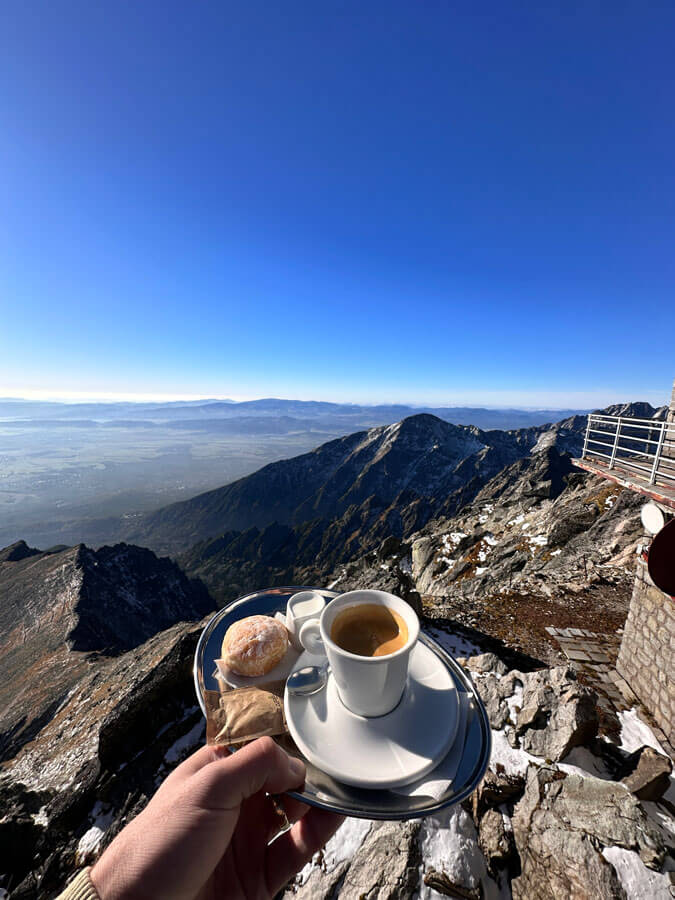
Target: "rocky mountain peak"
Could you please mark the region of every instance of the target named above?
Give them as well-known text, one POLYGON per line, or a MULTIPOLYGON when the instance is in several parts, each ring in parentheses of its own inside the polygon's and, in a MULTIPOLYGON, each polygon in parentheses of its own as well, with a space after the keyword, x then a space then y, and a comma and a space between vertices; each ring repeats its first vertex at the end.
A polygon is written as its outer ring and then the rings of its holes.
POLYGON ((77 622, 67 638, 73 650, 87 651, 96 650, 112 654, 129 650, 178 621, 199 619, 214 606, 201 582, 190 581, 175 563, 166 557, 160 558, 146 548, 121 543, 93 550, 81 544, 78 550, 77 565, 82 569, 82 586, 76 606, 77 622))
POLYGON ((666 405, 659 407, 653 407, 649 402, 629 402, 631 403, 613 404, 601 410, 594 410, 595 413, 599 413, 607 415, 648 419, 662 420, 666 418, 668 408, 666 405))
POLYGON ((484 432, 472 426, 454 425, 427 413, 420 413, 388 426, 381 426, 324 444, 311 453, 271 464, 251 475, 218 489, 158 511, 136 521, 129 539, 163 550, 180 553, 198 542, 232 530, 244 531, 252 527, 264 528, 276 521, 281 525, 299 526, 318 519, 337 519, 353 507, 375 502, 389 506, 400 496, 431 498, 438 503, 473 481, 473 493, 503 467, 529 452, 537 441, 542 428, 532 428, 511 432, 496 431, 484 432))
POLYGON ((83 545, 52 553, 22 549, 20 544, 3 551, 0 564, 0 633, 4 636, 0 648, 0 759, 12 754, 48 721, 87 668, 91 654, 117 655, 139 645, 157 633, 179 622, 202 618, 214 605, 202 583, 190 581, 171 559, 159 559, 147 549, 122 544, 94 551, 83 545), (30 704, 25 704, 24 696, 31 696, 30 704))
POLYGON ((4 562, 16 562, 26 558, 40 554, 39 550, 29 547, 25 540, 20 540, 5 548, 0 550, 0 564, 4 562))

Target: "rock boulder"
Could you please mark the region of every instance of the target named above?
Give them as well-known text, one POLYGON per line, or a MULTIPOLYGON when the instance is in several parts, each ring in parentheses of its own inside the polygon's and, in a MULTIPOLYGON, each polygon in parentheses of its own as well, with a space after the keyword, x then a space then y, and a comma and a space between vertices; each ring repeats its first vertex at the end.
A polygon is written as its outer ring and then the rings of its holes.
POLYGON ((521 748, 534 755, 555 761, 561 760, 573 747, 583 745, 594 738, 598 727, 598 718, 594 693, 578 682, 573 669, 562 666, 522 675, 523 693, 522 704, 517 716, 515 734, 521 748))
POLYGON ((512 829, 507 815, 500 810, 488 809, 481 818, 478 828, 479 843, 485 857, 490 873, 495 874, 500 869, 506 867, 515 856, 516 852, 512 829))
POLYGON ((644 864, 657 870, 663 862, 665 850, 661 833, 647 817, 638 800, 622 785, 591 777, 569 775, 552 768, 531 766, 528 770, 525 794, 516 807, 512 821, 516 846, 520 856, 522 873, 511 883, 515 900, 567 900, 571 897, 613 900, 625 897, 614 870, 600 852, 605 847, 620 847, 638 852, 644 864))
POLYGON ((654 801, 660 799, 668 788, 670 783, 670 777, 673 767, 671 760, 666 756, 647 746, 643 746, 633 753, 626 761, 621 780, 632 793, 642 800, 649 800, 654 801))

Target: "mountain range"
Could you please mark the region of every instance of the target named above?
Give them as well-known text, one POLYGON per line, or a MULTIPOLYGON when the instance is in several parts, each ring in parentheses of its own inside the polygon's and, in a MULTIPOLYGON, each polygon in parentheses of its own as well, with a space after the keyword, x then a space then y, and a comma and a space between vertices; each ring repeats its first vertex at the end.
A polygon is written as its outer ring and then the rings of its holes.
POLYGON ((181 401, 166 403, 97 402, 63 403, 0 398, 0 421, 13 422, 19 425, 31 421, 35 423, 64 422, 74 423, 80 427, 102 423, 176 424, 180 428, 209 428, 229 420, 231 427, 284 428, 291 430, 312 427, 317 430, 343 428, 345 433, 380 424, 391 424, 411 415, 427 413, 457 424, 472 424, 484 428, 515 428, 551 422, 575 414, 584 414, 586 410, 463 407, 415 407, 401 404, 379 405, 366 405, 268 398, 248 401, 216 400, 181 401))
POLYGON ((396 422, 413 414, 426 413, 457 424, 472 424, 483 429, 515 429, 553 421, 568 413, 561 411, 446 407, 418 409, 401 405, 366 406, 323 402, 270 399, 240 402, 215 400, 167 403, 56 403, 0 399, 0 545, 22 539, 41 547, 82 542, 97 545, 121 539, 125 532, 115 520, 121 515, 133 517, 239 479, 276 460, 293 458, 333 439, 396 422))
MULTIPOLYGON (((295 526, 314 520, 337 520, 346 515, 371 518, 376 514, 387 517, 388 510, 396 508, 399 516, 411 513, 416 500, 426 497, 425 511, 417 510, 416 523, 434 506, 451 510, 470 499, 472 493, 506 465, 530 452, 539 441, 559 442, 572 452, 580 451, 586 417, 575 416, 553 426, 544 425, 510 431, 484 431, 474 426, 453 425, 429 414, 417 414, 389 426, 381 426, 329 442, 308 453, 267 465, 253 474, 225 486, 134 519, 122 532, 124 539, 145 544, 160 552, 180 552, 194 543, 233 530, 241 531, 252 527, 263 528, 272 524, 295 526)), ((407 527, 391 525, 399 532, 407 527)))
MULTIPOLYGON (((550 709, 576 703, 578 691, 567 668, 541 669, 563 661, 544 626, 583 627, 596 620, 611 632, 623 622, 630 598, 633 554, 640 527, 639 498, 571 465, 583 442, 585 417, 574 416, 552 425, 502 432, 450 424, 427 413, 327 442, 313 452, 266 466, 252 475, 147 516, 121 522, 138 542, 171 548, 173 559, 157 557, 151 549, 124 543, 92 549, 83 545, 40 551, 20 541, 0 551, 0 800, 0 887, 18 899, 55 895, 76 867, 90 863, 130 817, 140 811, 170 768, 203 741, 203 719, 194 698, 190 664, 204 617, 226 600, 262 585, 317 584, 342 591, 365 586, 394 592, 418 608, 425 628, 457 656, 489 649, 500 657, 477 657, 476 670, 494 729, 502 728, 505 703, 493 704, 494 675, 484 675, 489 664, 505 679, 519 678, 541 707, 532 721, 532 739, 560 742, 550 709)), ((487 842, 491 810, 458 811, 467 830, 468 858, 492 871, 480 878, 507 898, 521 868, 528 871, 528 895, 546 897, 547 870, 527 855, 526 828, 509 863, 487 842)), ((584 798, 572 797, 566 808, 584 827, 560 825, 558 856, 564 860, 565 878, 576 878, 576 851, 563 852, 570 838, 591 829, 584 798)), ((354 865, 348 874, 359 890, 319 885, 315 870, 301 897, 357 897, 370 889, 354 865)), ((519 821, 516 800, 541 795, 522 780, 501 785, 511 793, 493 800, 499 816, 519 821)), ((607 739, 594 742, 573 727, 580 754, 573 761, 595 774, 607 739)), ((446 894, 453 885, 437 872, 422 837, 411 842, 409 855, 446 894)), ((629 814, 636 834, 656 834, 635 800, 629 814)), ((603 861, 603 898, 622 896, 609 862, 603 861)), ((613 781, 584 781, 594 793, 630 795, 613 781)), ((662 411, 627 405, 619 413, 653 417, 662 411)), ((382 879, 391 859, 375 856, 373 878, 382 879)), ((429 840, 441 841, 445 827, 429 819, 429 840)), ((659 838, 652 868, 660 867, 666 840, 659 838)), ((389 838, 400 843, 409 832, 396 825, 389 838)), ((557 785, 569 775, 569 766, 555 775, 557 785)), ((441 864, 451 873, 451 861, 445 853, 441 864)), ((587 859, 600 858, 593 842, 587 859)))
POLYGON ((178 622, 201 618, 215 606, 201 582, 190 580, 169 558, 159 559, 148 549, 121 544, 94 550, 82 545, 46 553, 29 547, 21 541, 0 552, 0 760, 12 755, 45 725, 68 698, 69 691, 91 668, 92 658, 114 658, 130 650, 178 622))

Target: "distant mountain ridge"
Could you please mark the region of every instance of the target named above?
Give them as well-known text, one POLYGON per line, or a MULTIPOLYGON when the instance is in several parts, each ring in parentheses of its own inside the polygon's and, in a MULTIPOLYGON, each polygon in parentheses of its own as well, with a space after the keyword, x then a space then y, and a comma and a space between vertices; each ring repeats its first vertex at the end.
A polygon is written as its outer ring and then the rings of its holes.
POLYGON ((405 490, 418 497, 438 492, 448 493, 461 487, 475 474, 467 460, 474 460, 474 468, 489 465, 501 467, 527 452, 536 442, 540 430, 526 429, 515 432, 484 432, 473 426, 456 426, 427 414, 419 414, 389 426, 382 426, 331 441, 309 453, 268 465, 249 476, 225 486, 136 519, 127 537, 163 551, 183 549, 200 540, 231 530, 244 530, 253 526, 264 527, 271 524, 294 525, 317 518, 336 518, 373 496, 390 503, 405 490))
MULTIPOLYGON (((406 539, 423 528, 432 519, 453 517, 498 476, 517 479, 532 469, 531 457, 564 458, 581 453, 587 418, 575 415, 552 426, 504 432, 452 425, 430 416, 418 415, 386 428, 375 429, 327 444, 310 454, 276 463, 226 487, 159 511, 149 518, 155 537, 206 532, 220 521, 228 523, 219 535, 201 540, 178 557, 187 572, 202 578, 219 601, 249 590, 254 583, 268 583, 272 573, 285 582, 302 566, 324 570, 377 547, 386 538, 406 539)), ((631 414, 629 404, 622 414, 631 414)))
POLYGON ((30 421, 36 424, 52 420, 89 422, 144 421, 149 425, 177 423, 182 428, 204 428, 207 422, 248 420, 257 423, 257 428, 262 429, 264 420, 277 419, 289 430, 308 426, 308 422, 327 430, 341 429, 346 433, 372 426, 390 424, 412 415, 427 413, 457 424, 472 424, 485 429, 490 428, 512 429, 551 422, 575 414, 584 414, 587 410, 462 407, 418 407, 402 404, 367 405, 272 398, 238 402, 230 400, 180 401, 169 403, 61 403, 40 401, 10 400, 0 398, 0 419, 13 420, 18 424, 30 421))
POLYGON ((400 522, 394 531, 400 533, 423 524, 421 520, 432 510, 435 515, 452 514, 472 499, 485 483, 507 465, 537 449, 554 445, 569 453, 580 454, 587 420, 585 416, 573 416, 552 425, 507 431, 496 430, 484 431, 474 426, 453 425, 429 414, 418 414, 393 425, 377 427, 328 442, 309 453, 270 464, 245 478, 133 520, 124 536, 130 542, 144 544, 162 552, 181 552, 192 544, 226 533, 276 525, 295 527, 314 520, 335 521, 357 515, 359 533, 363 527, 363 504, 369 505, 371 520, 377 508, 386 519, 408 518, 407 526, 400 522))

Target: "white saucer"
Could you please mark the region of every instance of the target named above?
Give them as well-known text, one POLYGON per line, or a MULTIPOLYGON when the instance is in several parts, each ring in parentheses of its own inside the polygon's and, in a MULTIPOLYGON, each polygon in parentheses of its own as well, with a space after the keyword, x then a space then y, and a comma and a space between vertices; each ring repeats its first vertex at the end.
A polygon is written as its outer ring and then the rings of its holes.
MULTIPOLYGON (((374 718, 361 717, 348 711, 339 699, 334 680, 329 676, 326 688, 310 696, 290 694, 287 689, 284 696, 285 714, 290 733, 299 749, 310 762, 334 778, 346 784, 362 788, 385 789, 410 784, 430 772, 449 750, 456 735, 459 719, 459 705, 455 683, 450 672, 437 655, 422 643, 417 643, 410 657, 407 688, 399 705, 389 714, 374 718)), ((320 664, 325 658, 303 653, 294 668, 320 664)))

